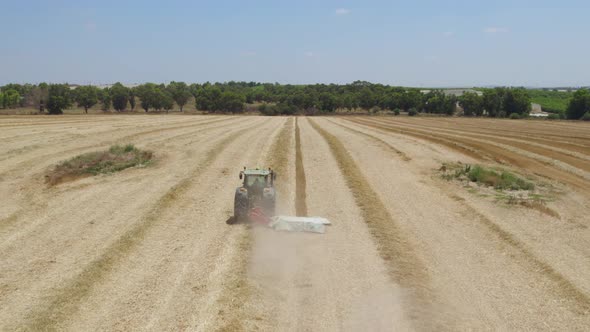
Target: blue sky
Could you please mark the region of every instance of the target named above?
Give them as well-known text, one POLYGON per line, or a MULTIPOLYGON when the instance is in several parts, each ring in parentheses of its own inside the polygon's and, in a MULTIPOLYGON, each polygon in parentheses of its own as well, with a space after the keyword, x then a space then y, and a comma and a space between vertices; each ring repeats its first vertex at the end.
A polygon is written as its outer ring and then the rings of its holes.
POLYGON ((119 81, 128 83, 181 81, 194 82, 238 80, 289 83, 344 83, 360 80, 407 86, 461 86, 506 85, 545 86, 590 85, 590 1, 574 0, 551 1, 541 0, 456 1, 432 0, 402 1, 255 1, 127 1, 123 0, 81 1, 11 1, 3 0, 0 9, 0 84, 11 82, 30 82, 109 83, 119 81))

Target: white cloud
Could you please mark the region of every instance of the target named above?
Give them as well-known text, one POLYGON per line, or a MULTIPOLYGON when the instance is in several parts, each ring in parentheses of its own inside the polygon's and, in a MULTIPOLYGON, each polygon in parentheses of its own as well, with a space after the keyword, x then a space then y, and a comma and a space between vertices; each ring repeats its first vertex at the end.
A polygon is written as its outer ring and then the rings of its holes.
POLYGON ((343 8, 339 8, 335 10, 335 14, 338 15, 346 15, 351 13, 351 10, 349 9, 343 8))
POLYGON ((484 32, 490 34, 505 33, 509 32, 509 29, 502 27, 489 27, 484 29, 484 32))
POLYGON ((313 57, 314 55, 314 53, 310 51, 308 51, 303 54, 307 57, 313 57))
POLYGON ((446 37, 451 37, 455 35, 455 32, 453 31, 447 31, 442 34, 446 37))
POLYGON ((257 53, 253 51, 244 51, 240 53, 241 56, 246 57, 252 57, 257 55, 257 53))

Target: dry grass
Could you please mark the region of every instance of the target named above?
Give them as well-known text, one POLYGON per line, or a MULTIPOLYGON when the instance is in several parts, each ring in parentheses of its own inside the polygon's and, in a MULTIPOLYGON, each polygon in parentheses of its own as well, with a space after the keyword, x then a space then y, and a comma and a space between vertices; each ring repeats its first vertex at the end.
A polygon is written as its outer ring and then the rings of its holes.
POLYGON ((545 202, 541 200, 522 200, 518 202, 518 204, 524 207, 538 211, 544 214, 557 219, 561 219, 560 215, 555 211, 547 206, 545 202))
POLYGON ((75 157, 59 164, 46 174, 45 178, 48 185, 56 185, 60 183, 92 175, 112 173, 136 166, 144 166, 152 161, 153 155, 152 151, 143 151, 132 145, 123 146, 115 145, 106 151, 86 153, 75 157))
POLYGON ((296 129, 295 133, 296 147, 296 199, 295 203, 296 207, 296 216, 307 216, 308 212, 306 202, 306 179, 304 170, 302 152, 300 138, 300 130, 298 125, 298 121, 296 118, 296 129))
POLYGON ((199 175, 215 161, 227 145, 239 138, 242 134, 251 130, 251 128, 245 128, 230 135, 211 148, 202 162, 192 170, 190 174, 162 195, 154 205, 150 211, 143 216, 142 220, 111 244, 99 257, 84 268, 81 273, 61 287, 57 289, 46 306, 40 306, 38 310, 31 312, 25 321, 25 325, 17 329, 21 330, 43 331, 48 330, 60 330, 62 322, 76 312, 79 304, 90 292, 95 285, 102 280, 142 241, 149 230, 160 220, 163 213, 171 207, 178 197, 187 191, 199 175))

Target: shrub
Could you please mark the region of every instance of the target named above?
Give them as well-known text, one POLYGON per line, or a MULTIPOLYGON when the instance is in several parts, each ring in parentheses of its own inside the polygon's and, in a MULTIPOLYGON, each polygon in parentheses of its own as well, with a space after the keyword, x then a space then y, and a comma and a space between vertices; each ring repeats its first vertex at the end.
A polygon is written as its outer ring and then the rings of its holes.
POLYGON ((394 111, 394 115, 396 116, 400 115, 400 110, 399 109, 395 109, 394 111))
POLYGON ((547 119, 552 120, 557 120, 561 119, 560 115, 558 114, 549 114, 547 118, 547 119))
POLYGON ((512 119, 519 119, 522 117, 517 113, 513 113, 511 114, 510 114, 509 118, 512 119))
POLYGON ((590 121, 590 111, 588 112, 587 112, 582 116, 581 120, 586 121, 590 121))
POLYGON ((470 181, 482 184, 503 190, 507 189, 514 190, 530 190, 534 189, 534 184, 523 179, 509 172, 505 171, 499 173, 493 170, 484 168, 476 165, 467 169, 467 176, 470 181))
POLYGON ((372 114, 376 114, 380 112, 381 110, 382 109, 378 106, 374 106, 368 111, 372 114))
POLYGON ((416 116, 418 113, 416 109, 415 108, 411 108, 408 113, 409 116, 416 116))
POLYGON ((51 186, 65 181, 69 179, 75 179, 89 175, 93 175, 117 172, 130 167, 148 164, 152 160, 153 154, 149 151, 143 151, 138 149, 133 145, 129 144, 124 146, 116 145, 110 147, 108 151, 86 153, 63 162, 59 164, 51 171, 46 176, 46 180, 51 186))

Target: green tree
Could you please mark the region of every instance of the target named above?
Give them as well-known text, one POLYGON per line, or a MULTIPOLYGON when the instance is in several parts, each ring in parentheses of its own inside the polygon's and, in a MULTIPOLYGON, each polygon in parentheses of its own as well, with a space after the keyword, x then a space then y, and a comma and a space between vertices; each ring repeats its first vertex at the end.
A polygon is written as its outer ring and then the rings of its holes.
POLYGON ((424 102, 424 96, 419 90, 415 89, 410 89, 403 94, 400 103, 401 108, 407 111, 411 109, 418 110, 422 110, 424 102))
POLYGON ((590 112, 590 90, 584 89, 580 89, 574 93, 572 99, 571 99, 567 108, 566 115, 568 119, 581 119, 585 113, 590 112))
POLYGON ((515 113, 521 116, 529 114, 531 109, 531 99, 527 92, 524 88, 518 88, 514 89, 505 89, 504 91, 503 110, 507 116, 515 113))
POLYGON ((0 90, 0 107, 4 108, 4 95, 0 90))
POLYGON ((135 93, 135 89, 134 88, 130 88, 129 91, 129 101, 130 107, 132 111, 135 109, 136 105, 135 93))
POLYGON ((12 88, 8 88, 10 89, 3 89, 3 96, 4 94, 3 103, 3 108, 14 108, 18 106, 21 98, 19 93, 16 89, 12 88))
POLYGON ((111 106, 112 100, 110 92, 108 88, 104 88, 104 89, 99 90, 98 97, 99 101, 101 104, 101 110, 106 111, 110 110, 111 106))
POLYGON ((220 88, 216 86, 212 86, 206 83, 206 84, 199 88, 196 94, 196 108, 200 110, 209 111, 217 111, 221 110, 220 100, 221 98, 222 92, 220 88))
POLYGON ((50 114, 63 114, 63 110, 71 106, 71 92, 69 86, 66 84, 50 84, 48 89, 48 93, 47 108, 50 114))
POLYGON ((465 116, 481 116, 483 113, 483 98, 476 93, 471 92, 467 92, 459 98, 459 105, 463 108, 465 116))
POLYGON ((157 85, 153 83, 145 83, 135 88, 135 93, 140 99, 140 104, 143 109, 148 112, 150 108, 157 108, 157 95, 156 88, 157 90, 157 85))
POLYGON ((320 94, 319 99, 319 105, 318 105, 320 110, 329 112, 333 112, 337 109, 337 104, 336 99, 334 95, 328 92, 325 92, 320 94))
POLYGON ((503 92, 502 94, 503 89, 499 88, 494 89, 488 89, 484 90, 483 95, 483 106, 489 117, 495 117, 499 116, 503 108, 503 92))
POLYGON ((74 98, 79 107, 83 107, 86 113, 88 113, 88 109, 92 107, 98 103, 98 96, 100 91, 97 87, 88 85, 89 86, 80 86, 74 90, 74 98))
POLYGON ((135 94, 140 98, 141 106, 147 113, 151 107, 156 110, 161 110, 163 109, 167 111, 171 110, 173 108, 174 102, 171 95, 167 90, 164 85, 159 85, 152 83, 146 83, 135 88, 135 94))
POLYGON ((220 97, 220 101, 219 106, 216 110, 235 113, 240 113, 244 111, 245 96, 240 95, 236 93, 231 92, 223 92, 220 97))
POLYGON ((455 97, 450 95, 448 97, 442 90, 436 90, 428 93, 425 97, 425 101, 424 108, 427 113, 453 115, 455 110, 456 101, 455 97))
POLYGON ((169 92, 164 89, 166 88, 160 87, 155 87, 152 103, 153 107, 159 110, 163 109, 168 113, 174 106, 174 101, 172 97, 169 92))
POLYGON ((117 82, 110 89, 110 93, 113 107, 116 111, 120 112, 126 109, 129 97, 129 88, 125 87, 121 83, 117 82))
POLYGON ((179 107, 181 112, 183 111, 183 107, 188 101, 191 96, 190 88, 183 82, 176 82, 172 81, 167 87, 169 93, 174 101, 179 107))

